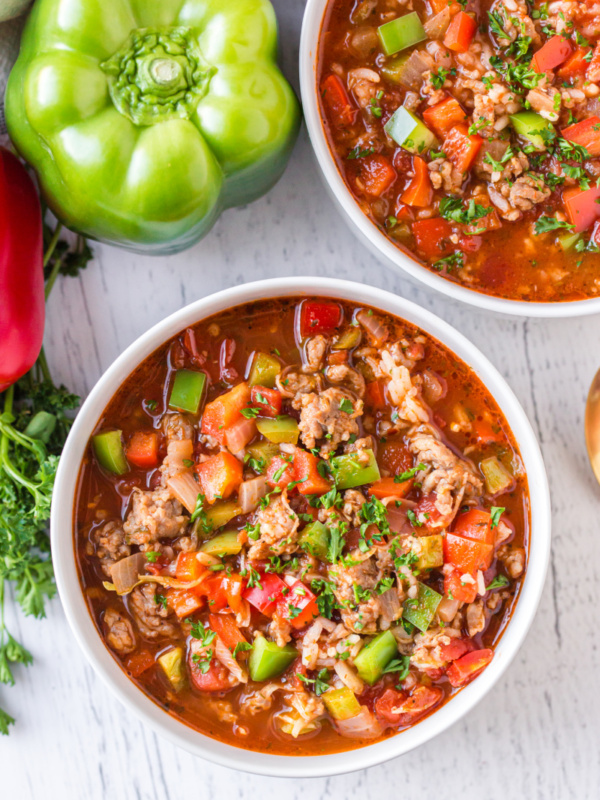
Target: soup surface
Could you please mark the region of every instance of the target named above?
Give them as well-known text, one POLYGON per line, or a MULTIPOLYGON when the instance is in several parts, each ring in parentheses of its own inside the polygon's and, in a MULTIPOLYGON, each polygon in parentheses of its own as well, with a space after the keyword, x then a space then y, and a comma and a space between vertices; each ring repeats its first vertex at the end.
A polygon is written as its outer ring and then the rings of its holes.
POLYGON ((489 664, 519 591, 526 564, 529 511, 526 476, 512 434, 493 399, 472 371, 437 341, 395 317, 342 301, 293 298, 258 302, 234 308, 187 329, 147 358, 123 384, 99 422, 81 469, 75 513, 76 544, 82 587, 99 633, 132 680, 159 705, 200 732, 243 748, 289 755, 321 754, 354 748, 405 729, 441 705, 489 664))
POLYGON ((409 250, 428 268, 467 287, 505 298, 541 302, 577 300, 600 294, 600 185, 600 6, 591 0, 542 3, 536 0, 330 0, 320 39, 318 78, 321 110, 332 153, 346 182, 365 214, 400 248, 409 250))

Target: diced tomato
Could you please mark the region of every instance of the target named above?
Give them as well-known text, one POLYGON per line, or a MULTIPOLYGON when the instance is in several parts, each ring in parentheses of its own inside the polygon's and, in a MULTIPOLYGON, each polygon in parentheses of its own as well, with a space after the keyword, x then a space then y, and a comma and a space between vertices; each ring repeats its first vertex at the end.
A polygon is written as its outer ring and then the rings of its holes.
POLYGON ((422 523, 427 528, 435 529, 442 518, 442 516, 436 505, 437 496, 436 493, 432 493, 421 498, 414 510, 417 517, 422 523))
POLYGON ((198 560, 196 551, 188 551, 186 552, 180 552, 177 557, 175 568, 175 576, 177 580, 184 582, 189 582, 194 581, 201 577, 206 571, 206 567, 201 564, 198 560))
POLYGON ((443 41, 445 46, 452 51, 463 53, 468 50, 474 35, 477 28, 477 22, 473 17, 463 11, 459 11, 453 18, 447 30, 443 41))
POLYGON ((554 69, 559 66, 569 58, 573 52, 573 47, 570 40, 566 39, 559 35, 550 37, 541 48, 534 55, 530 64, 535 72, 541 73, 554 69))
POLYGON ((127 460, 134 465, 143 469, 149 469, 158 466, 158 437, 157 433, 138 430, 134 433, 126 448, 126 452, 127 460))
POLYGON ((455 661, 471 650, 471 646, 469 641, 461 638, 451 638, 449 643, 439 645, 440 656, 444 661, 449 662, 455 661))
POLYGON ((217 454, 196 465, 196 471, 198 475, 201 488, 209 505, 217 500, 229 497, 241 485, 243 478, 243 465, 235 456, 228 452, 222 451, 217 454))
POLYGON ((453 128, 446 137, 443 144, 443 151, 454 166, 462 173, 467 172, 471 167, 481 147, 483 140, 478 134, 470 135, 466 124, 461 123, 453 128))
POLYGON ((391 162, 383 155, 376 154, 371 156, 360 159, 360 179, 364 187, 364 191, 368 194, 376 197, 382 195, 396 181, 397 173, 393 168, 391 162))
POLYGON ((463 582, 461 572, 455 569, 448 573, 444 573, 444 593, 446 597, 465 603, 472 603, 475 599, 477 595, 477 587, 475 582, 463 582))
POLYGON ((378 451, 378 462, 381 468, 395 475, 400 475, 413 467, 414 457, 404 442, 398 441, 387 441, 381 445, 378 451))
POLYGON ((561 131, 564 138, 578 145, 583 146, 592 157, 600 156, 600 118, 597 116, 592 116, 587 119, 569 126, 561 131))
POLYGON ((589 63, 586 73, 586 78, 592 82, 597 82, 600 78, 600 42, 596 44, 591 61, 589 63))
POLYGON ((342 323, 342 311, 340 305, 333 303, 327 303, 308 301, 303 301, 300 316, 300 327, 302 339, 317 334, 331 334, 342 323))
POLYGON ((444 540, 444 562, 452 564, 463 574, 475 575, 478 570, 484 571, 490 567, 493 559, 493 546, 484 542, 466 538, 452 533, 446 533, 444 540))
POLYGON ((229 614, 221 614, 209 613, 209 626, 219 637, 228 649, 232 652, 238 644, 248 643, 237 625, 233 616, 229 614))
POLYGON ((458 124, 464 123, 467 118, 467 114, 455 98, 450 96, 435 105, 427 108, 423 113, 423 119, 428 128, 432 129, 440 139, 444 139, 448 132, 458 124))
POLYGON ((167 603, 169 607, 173 610, 179 619, 183 619, 198 611, 204 604, 204 599, 192 590, 188 590, 169 588, 166 593, 167 603))
POLYGON ((600 197, 600 185, 586 190, 582 190, 578 188, 573 188, 563 191, 563 200, 570 223, 574 225, 574 232, 581 232, 587 230, 596 220, 600 215, 600 206, 597 201, 600 197))
POLYGON ((281 414, 282 402, 282 398, 281 394, 278 390, 260 386, 253 386, 251 390, 251 402, 253 407, 258 409, 261 416, 271 417, 275 417, 281 414))
POLYGON ((144 649, 131 654, 126 657, 123 663, 126 670, 130 673, 132 677, 137 678, 147 670, 153 666, 155 662, 154 657, 148 650, 144 649))
POLYGON ((396 727, 402 727, 412 724, 436 706, 443 699, 443 692, 442 688, 418 685, 410 696, 394 689, 387 689, 375 703, 375 713, 383 722, 396 727))
POLYGON ((412 231, 416 241, 417 248, 427 259, 438 259, 449 254, 453 251, 454 246, 450 239, 452 232, 452 228, 449 222, 439 217, 414 221, 412 225, 412 231))
POLYGON ((340 127, 351 126, 354 122, 358 111, 352 107, 350 99, 345 87, 340 78, 334 74, 330 74, 321 84, 321 97, 324 105, 328 113, 328 118, 331 124, 340 127))
POLYGON ((294 465, 292 460, 277 456, 272 459, 266 473, 266 480, 271 487, 277 487, 283 490, 295 479, 294 465))
POLYGON ((455 661, 447 670, 447 676, 452 686, 456 688, 463 686, 469 682, 479 674, 493 660, 493 651, 490 649, 483 649, 470 652, 455 661))
POLYGON ((579 47, 570 55, 557 72, 557 77, 563 79, 572 78, 585 73, 589 63, 587 57, 592 48, 585 48, 579 47))
POLYGON ((318 466, 320 459, 313 454, 300 448, 297 448, 294 455, 294 480, 298 482, 297 487, 298 491, 304 495, 321 495, 327 493, 331 488, 330 482, 321 475, 318 470, 318 466))
POLYGON ((503 432, 498 424, 494 424, 485 418, 475 419, 473 423, 473 429, 478 442, 482 444, 489 444, 500 441, 504 438, 503 432))
POLYGON ((401 197, 401 201, 409 206, 422 207, 426 207, 431 204, 433 197, 433 190, 426 161, 415 155, 413 159, 412 169, 414 174, 408 186, 403 193, 401 197))
POLYGON ((415 479, 409 479, 399 483, 395 482, 393 477, 385 477, 372 484, 369 489, 369 493, 380 499, 387 497, 391 497, 402 498, 406 496, 412 487, 415 479))
POLYGON ((366 384, 365 399, 366 405, 372 409, 379 409, 384 408, 386 404, 383 381, 377 379, 366 384))
POLYGON ((206 405, 202 417, 201 430, 203 434, 211 436, 222 444, 226 444, 227 429, 242 417, 241 410, 248 405, 250 398, 250 389, 247 383, 242 382, 228 392, 221 395, 206 405))
POLYGON ((196 690, 204 692, 221 692, 233 689, 229 676, 230 674, 226 667, 213 655, 207 670, 204 674, 200 666, 194 661, 192 652, 190 652, 188 659, 188 668, 192 684, 196 690))
POLYGON ((456 535, 493 546, 495 543, 495 533, 491 526, 492 522, 491 514, 483 509, 473 508, 466 512, 458 515, 455 520, 453 531, 456 535))
POLYGON ((278 612, 283 618, 287 619, 292 627, 296 629, 300 629, 313 619, 319 615, 319 611, 316 601, 316 597, 300 580, 296 580, 289 588, 289 592, 284 592, 280 595, 277 605, 278 612))
POLYGON ((259 584, 245 589, 242 594, 244 599, 266 616, 271 617, 282 594, 282 592, 288 588, 284 581, 277 575, 273 573, 264 573, 260 575, 259 584))

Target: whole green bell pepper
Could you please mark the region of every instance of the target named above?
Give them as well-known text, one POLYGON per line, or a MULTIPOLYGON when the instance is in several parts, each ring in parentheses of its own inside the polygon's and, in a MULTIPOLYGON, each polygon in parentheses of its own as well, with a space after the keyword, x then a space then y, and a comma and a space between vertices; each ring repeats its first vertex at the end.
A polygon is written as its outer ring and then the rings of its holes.
POLYGON ((295 95, 275 63, 277 32, 274 10, 266 0, 37 0, 24 31, 20 54, 8 82, 5 109, 9 133, 20 154, 36 169, 45 199, 55 214, 69 227, 85 235, 142 252, 165 253, 183 250, 206 234, 224 208, 248 203, 270 190, 284 170, 299 128, 299 107, 295 95))

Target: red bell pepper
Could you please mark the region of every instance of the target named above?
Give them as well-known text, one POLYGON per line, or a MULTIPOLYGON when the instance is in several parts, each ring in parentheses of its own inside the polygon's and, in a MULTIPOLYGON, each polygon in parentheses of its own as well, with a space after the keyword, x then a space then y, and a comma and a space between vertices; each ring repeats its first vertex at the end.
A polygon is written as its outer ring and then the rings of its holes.
POLYGON ((455 521, 453 533, 457 535, 471 540, 483 542, 488 545, 494 545, 495 541, 495 535, 491 526, 492 521, 490 512, 475 508, 458 515, 455 521))
POLYGON ((443 42, 446 47, 453 51, 462 53, 467 51, 477 28, 477 22, 473 17, 463 11, 454 16, 446 32, 443 42))
POLYGON ((222 444, 227 444, 228 427, 244 419, 240 411, 248 405, 251 393, 248 384, 244 382, 237 385, 232 389, 206 405, 202 416, 201 431, 204 435, 209 435, 216 439, 222 444))
POLYGON ((469 603, 473 602, 477 595, 477 586, 475 582, 463 582, 461 572, 454 568, 452 571, 444 574, 444 595, 449 598, 460 602, 469 603))
POLYGON ((342 312, 340 306, 334 303, 313 302, 307 300, 302 303, 300 315, 300 329, 302 338, 306 338, 318 334, 330 334, 341 324, 342 318, 342 312))
POLYGON ((300 448, 297 448, 294 455, 294 480, 298 482, 297 487, 300 494, 307 495, 313 494, 320 495, 327 493, 331 488, 331 484, 319 473, 318 469, 319 459, 313 454, 300 448))
POLYGON ((252 387, 251 392, 251 399, 252 407, 258 409, 260 416, 272 417, 276 417, 281 414, 282 402, 282 394, 277 390, 257 385, 252 387))
POLYGON ((478 134, 470 135, 468 132, 468 125, 461 123, 451 130, 445 139, 443 145, 443 151, 447 157, 460 173, 465 173, 470 169, 481 147, 483 140, 478 134))
POLYGON ((344 127, 352 125, 356 118, 357 110, 352 107, 348 94, 340 78, 336 75, 332 74, 321 83, 321 97, 324 105, 328 113, 327 116, 330 123, 339 127, 344 127))
POLYGON ((433 199, 433 190, 429 176, 429 172, 426 161, 417 156, 413 156, 413 176, 408 186, 401 197, 401 201, 409 206, 422 207, 426 207, 430 205, 433 199))
POLYGON ((464 685, 469 682, 475 677, 492 661, 493 653, 492 649, 483 649, 468 653, 457 660, 447 669, 447 676, 451 685, 456 688, 464 685))
POLYGON ((126 670, 135 678, 139 677, 141 674, 154 665, 155 661, 154 657, 149 650, 144 649, 127 656, 123 663, 126 670))
POLYGON ((127 460, 134 465, 143 469, 150 469, 158 465, 158 433, 139 430, 134 433, 126 449, 127 460))
POLYGON ((268 617, 272 616, 278 602, 284 591, 288 588, 284 581, 277 575, 273 573, 265 573, 259 575, 259 583, 251 587, 247 587, 243 592, 243 598, 263 614, 268 617))
POLYGON ((415 221, 412 226, 412 231, 415 238, 418 250, 424 254, 426 258, 433 259, 438 259, 449 254, 453 251, 454 246, 450 239, 452 232, 452 228, 449 222, 439 217, 415 221))
POLYGON ((287 587, 288 591, 281 594, 277 603, 277 607, 281 616, 288 620, 292 627, 296 629, 300 629, 313 619, 319 615, 316 597, 300 580, 296 580, 291 586, 287 587))
POLYGON ((592 157, 596 157, 600 155, 600 119, 597 115, 569 126, 561 131, 564 138, 578 145, 583 146, 592 157))
POLYGON ((448 97, 435 105, 428 108, 423 112, 423 119, 426 125, 434 131, 442 140, 446 135, 455 125, 466 122, 467 116, 465 111, 454 97, 448 97))
POLYGON ((447 533, 444 538, 444 562, 451 564, 464 574, 475 575, 478 570, 484 571, 490 567, 493 559, 493 546, 483 541, 468 539, 463 536, 452 533, 447 533))
POLYGON ((563 193, 563 200, 569 219, 570 223, 574 225, 574 232, 581 232, 587 230, 596 220, 600 215, 600 204, 597 202, 600 198, 600 185, 586 190, 581 190, 577 188, 566 189, 563 193))
POLYGON ((243 465, 236 457, 226 451, 222 451, 200 463, 195 468, 198 475, 202 493, 206 496, 206 500, 209 504, 213 503, 218 499, 225 499, 238 489, 243 479, 243 465))
POLYGON ((229 614, 221 614, 209 613, 209 626, 219 637, 227 648, 232 652, 238 644, 247 644, 247 641, 237 625, 233 616, 229 614))
POLYGON ((360 160, 360 179, 364 187, 364 191, 368 194, 375 197, 382 195, 396 180, 397 174, 389 160, 384 156, 376 154, 360 160))
POLYGON ((42 216, 39 198, 33 182, 17 158, 4 148, 0 149, 0 392, 14 383, 34 365, 42 346, 45 317, 42 216))
POLYGON ((586 72, 588 65, 587 57, 591 50, 589 47, 585 48, 579 47, 569 57, 562 65, 557 72, 557 77, 563 79, 573 78, 582 75, 586 72))
POLYGON ((559 35, 556 35, 547 40, 540 50, 537 51, 532 58, 531 65, 534 71, 541 73, 554 69, 564 63, 573 52, 573 47, 570 41, 559 35))

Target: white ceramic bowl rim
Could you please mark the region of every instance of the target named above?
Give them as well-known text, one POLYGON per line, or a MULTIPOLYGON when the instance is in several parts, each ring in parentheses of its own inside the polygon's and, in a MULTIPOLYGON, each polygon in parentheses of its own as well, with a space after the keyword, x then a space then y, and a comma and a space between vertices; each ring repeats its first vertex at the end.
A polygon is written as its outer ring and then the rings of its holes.
POLYGON ((349 190, 340 174, 330 150, 321 119, 317 95, 317 79, 318 41, 324 14, 330 0, 308 0, 303 19, 300 47, 300 79, 303 110, 310 139, 326 185, 341 208, 344 217, 351 229, 375 256, 397 271, 402 270, 414 279, 456 300, 493 312, 518 316, 558 318, 581 316, 600 313, 600 297, 576 301, 549 303, 519 301, 500 298, 471 289, 441 277, 410 258, 391 242, 363 212, 349 190))
POLYGON ((518 650, 533 619, 543 588, 550 548, 550 506, 548 485, 540 450, 528 420, 512 391, 494 367, 467 339, 442 320, 413 303, 372 286, 328 278, 301 277, 266 280, 233 287, 192 303, 157 324, 128 347, 99 380, 80 410, 63 451, 56 480, 51 520, 52 549, 59 592, 68 621, 79 644, 99 676, 124 704, 159 733, 190 752, 217 764, 254 773, 282 777, 317 777, 349 772, 369 767, 403 754, 431 739, 467 713, 496 683, 518 650), (373 745, 344 753, 296 758, 262 753, 236 748, 198 733, 165 712, 134 685, 117 663, 98 634, 83 597, 76 568, 73 531, 73 512, 78 473, 88 440, 104 410, 120 385, 141 362, 161 345, 182 330, 211 315, 246 302, 273 297, 320 295, 346 299, 352 302, 374 306, 415 324, 440 341, 473 369, 496 399, 509 424, 518 443, 529 478, 532 520, 528 568, 513 616, 496 649, 495 658, 485 672, 428 718, 405 732, 373 745))

